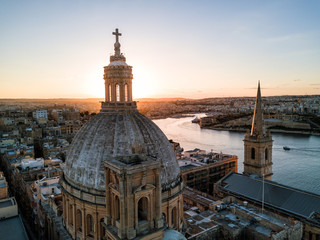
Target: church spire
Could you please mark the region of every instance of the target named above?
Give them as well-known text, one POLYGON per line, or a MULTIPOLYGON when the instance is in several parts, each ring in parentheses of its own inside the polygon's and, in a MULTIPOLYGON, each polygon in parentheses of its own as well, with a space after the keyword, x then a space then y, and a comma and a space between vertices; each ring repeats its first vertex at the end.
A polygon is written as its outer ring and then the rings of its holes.
POLYGON ((257 97, 256 98, 254 112, 252 123, 252 126, 250 135, 253 136, 262 136, 265 134, 263 117, 263 113, 261 95, 260 84, 260 80, 258 83, 257 97))
POLYGON ((272 137, 269 131, 265 131, 263 116, 262 102, 261 95, 260 82, 259 80, 257 94, 252 122, 251 132, 249 131, 245 134, 244 143, 244 174, 249 175, 253 174, 265 179, 272 180, 272 148, 273 142, 272 137))

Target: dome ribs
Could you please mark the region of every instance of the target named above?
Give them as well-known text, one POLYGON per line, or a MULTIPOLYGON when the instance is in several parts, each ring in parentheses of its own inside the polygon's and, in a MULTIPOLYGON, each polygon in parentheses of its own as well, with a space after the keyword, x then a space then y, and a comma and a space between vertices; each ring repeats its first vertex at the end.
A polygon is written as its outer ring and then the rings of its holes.
POLYGON ((172 183, 180 176, 179 168, 171 145, 162 131, 148 118, 137 112, 102 112, 93 117, 83 126, 75 137, 71 145, 66 162, 65 173, 66 180, 76 187, 82 190, 103 195, 105 190, 104 167, 104 161, 115 156, 127 156, 136 153, 143 153, 153 157, 162 164, 161 179, 161 183, 164 189, 171 188, 172 183))

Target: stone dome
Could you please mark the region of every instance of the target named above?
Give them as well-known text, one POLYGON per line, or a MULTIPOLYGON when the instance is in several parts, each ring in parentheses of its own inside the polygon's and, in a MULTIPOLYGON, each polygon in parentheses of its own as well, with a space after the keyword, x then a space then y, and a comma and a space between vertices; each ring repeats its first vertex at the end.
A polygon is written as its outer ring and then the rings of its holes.
POLYGON ((144 154, 153 158, 157 161, 160 161, 162 166, 161 177, 161 183, 164 190, 175 186, 177 182, 180 182, 180 171, 173 149, 167 138, 155 123, 137 111, 131 112, 121 111, 123 112, 101 112, 89 120, 79 131, 73 140, 67 156, 64 172, 65 179, 73 186, 83 191, 104 195, 105 189, 105 182, 104 161, 119 156, 125 156, 137 154, 144 154))

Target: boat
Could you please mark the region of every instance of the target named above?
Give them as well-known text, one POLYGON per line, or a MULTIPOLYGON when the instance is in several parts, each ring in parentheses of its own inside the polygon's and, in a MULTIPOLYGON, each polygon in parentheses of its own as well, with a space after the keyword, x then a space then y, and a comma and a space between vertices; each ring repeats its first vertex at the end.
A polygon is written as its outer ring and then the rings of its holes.
POLYGON ((286 150, 290 150, 290 149, 288 146, 284 146, 283 149, 286 150))
POLYGON ((197 117, 191 121, 193 122, 191 123, 199 123, 200 121, 201 120, 197 117))

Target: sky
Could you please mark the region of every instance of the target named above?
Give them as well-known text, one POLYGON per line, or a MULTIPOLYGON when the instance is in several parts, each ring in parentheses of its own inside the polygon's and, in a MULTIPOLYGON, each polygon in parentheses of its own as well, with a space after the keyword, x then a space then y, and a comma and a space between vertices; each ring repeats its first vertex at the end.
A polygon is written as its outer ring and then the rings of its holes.
POLYGON ((121 50, 125 55, 129 65, 133 66, 133 98, 158 97, 171 97, 194 98, 255 96, 258 82, 260 79, 262 96, 320 94, 320 1, 316 0, 240 0, 216 0, 204 1, 184 0, 158 1, 148 0, 114 1, 78 0, 34 1, 0 0, 0 98, 79 98, 104 97, 103 67, 109 64, 109 58, 113 51, 115 39, 112 33, 116 27, 123 34, 120 38, 121 50))

